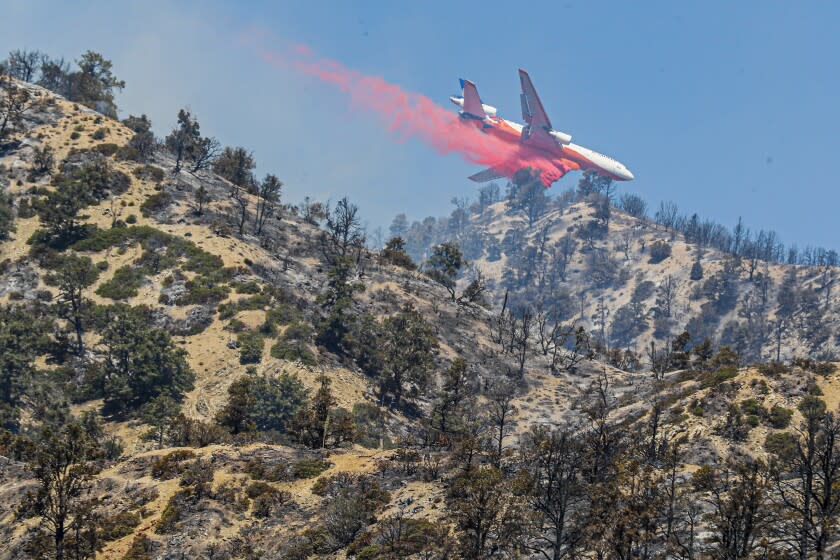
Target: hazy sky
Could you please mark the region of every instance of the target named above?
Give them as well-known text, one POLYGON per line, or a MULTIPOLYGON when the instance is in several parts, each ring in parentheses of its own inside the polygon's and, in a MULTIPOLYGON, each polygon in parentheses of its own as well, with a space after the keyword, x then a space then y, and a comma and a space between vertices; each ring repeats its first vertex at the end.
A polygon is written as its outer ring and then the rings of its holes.
MULTIPOLYGON (((0 0, 0 53, 24 46, 73 59, 86 49, 98 50, 114 61, 115 72, 128 86, 118 97, 122 115, 148 113, 160 135, 173 126, 178 108, 188 105, 201 122, 203 132, 254 151, 261 173, 274 172, 286 182, 287 199, 352 197, 372 225, 387 225, 395 213, 405 212, 413 219, 449 213, 452 196, 474 196, 477 186, 464 178, 479 169, 454 155, 442 157, 417 140, 400 141, 388 133, 373 116, 352 111, 346 98, 309 78, 268 66, 246 45, 256 29, 270 33, 269 45, 281 50, 291 43, 304 43, 320 54, 446 103, 462 76, 476 81, 484 101, 498 107, 501 115, 519 120, 517 67, 528 68, 555 127, 573 134, 575 141, 621 160, 638 178, 619 187, 643 195, 653 207, 662 199, 674 200, 684 212, 696 212, 731 226, 740 214, 751 227, 776 229, 787 243, 824 245, 840 249, 840 235, 835 218, 840 197, 840 2, 705 1, 701 2, 543 2, 524 8, 496 1, 431 3, 385 2, 49 2, 34 0, 0 0)), ((556 191, 575 185, 580 174, 572 172, 553 187, 556 191)))

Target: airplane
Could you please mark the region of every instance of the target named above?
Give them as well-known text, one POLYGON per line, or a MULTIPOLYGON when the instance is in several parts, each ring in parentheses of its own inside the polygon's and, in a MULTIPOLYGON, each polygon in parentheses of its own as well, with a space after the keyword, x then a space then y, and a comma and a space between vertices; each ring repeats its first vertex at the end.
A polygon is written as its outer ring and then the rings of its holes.
POLYGON ((459 115, 462 121, 477 127, 481 131, 516 146, 515 158, 484 170, 469 177, 472 181, 483 183, 504 177, 510 178, 530 160, 546 162, 535 167, 540 168, 542 181, 546 188, 571 170, 592 170, 603 176, 622 181, 634 180, 634 176, 623 164, 610 157, 571 142, 573 136, 553 128, 527 71, 519 69, 521 92, 520 98, 523 118, 527 124, 523 125, 497 116, 497 109, 482 102, 474 83, 468 80, 460 80, 463 96, 450 96, 450 101, 461 108, 459 115))

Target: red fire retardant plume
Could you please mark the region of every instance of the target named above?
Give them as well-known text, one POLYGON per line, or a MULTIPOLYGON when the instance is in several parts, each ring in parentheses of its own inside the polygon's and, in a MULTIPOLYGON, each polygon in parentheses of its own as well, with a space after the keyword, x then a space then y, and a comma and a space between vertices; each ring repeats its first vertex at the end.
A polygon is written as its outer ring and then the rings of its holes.
POLYGON ((472 164, 496 168, 510 179, 518 170, 529 167, 538 172, 541 181, 547 188, 564 174, 554 163, 539 153, 524 147, 507 143, 499 139, 482 133, 478 129, 461 122, 458 115, 441 107, 424 95, 408 91, 379 77, 366 75, 343 66, 335 61, 317 57, 306 46, 295 46, 287 56, 269 52, 260 53, 264 60, 277 66, 288 67, 315 78, 348 95, 355 109, 369 111, 376 114, 389 131, 398 135, 400 139, 417 138, 429 145, 442 154, 457 153, 472 164))

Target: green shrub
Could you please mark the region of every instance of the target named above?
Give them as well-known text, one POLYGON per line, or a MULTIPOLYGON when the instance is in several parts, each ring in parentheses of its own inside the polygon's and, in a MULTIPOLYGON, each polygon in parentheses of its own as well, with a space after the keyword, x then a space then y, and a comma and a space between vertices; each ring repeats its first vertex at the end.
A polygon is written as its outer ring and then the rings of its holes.
POLYGON ((317 360, 315 356, 305 343, 298 341, 291 341, 280 339, 270 349, 271 356, 275 358, 293 362, 298 361, 304 364, 312 366, 317 365, 317 360))
POLYGON ((145 271, 141 269, 126 265, 116 270, 112 279, 100 285, 96 292, 99 296, 115 300, 122 300, 136 296, 145 278, 145 271))
POLYGON ((766 451, 783 458, 789 458, 794 456, 797 452, 797 447, 796 438, 791 434, 787 432, 773 432, 766 436, 764 447, 766 451))
POLYGON ((251 478, 256 479, 265 480, 271 482, 277 482, 284 481, 289 479, 288 465, 284 462, 280 462, 268 465, 263 461, 256 458, 251 458, 245 465, 244 470, 251 478))
POLYGON ((771 377, 775 377, 779 375, 789 373, 791 369, 781 362, 772 361, 769 362, 757 364, 758 371, 764 375, 771 377))
POLYGON ((793 412, 792 410, 775 404, 768 412, 766 418, 767 423, 772 427, 778 429, 783 429, 789 426, 793 412))
POLYGON ((313 331, 312 327, 305 323, 296 321, 288 325, 282 336, 271 348, 271 355, 276 358, 291 361, 295 361, 299 360, 303 363, 309 365, 315 365, 317 361, 314 355, 308 346, 308 341, 311 339, 313 331))
POLYGON ((186 284, 187 292, 178 298, 177 305, 215 303, 225 298, 230 290, 226 283, 236 271, 224 268, 222 259, 203 250, 191 241, 163 232, 153 227, 132 225, 127 227, 106 229, 92 228, 85 238, 73 244, 72 248, 77 251, 103 251, 113 247, 118 247, 124 252, 125 248, 139 242, 144 251, 139 263, 155 272, 175 266, 179 261, 184 270, 195 272, 197 276, 186 284), (160 248, 166 248, 163 253, 160 248))
POLYGON ((793 365, 803 370, 808 371, 821 376, 827 376, 834 372, 836 368, 831 362, 820 362, 810 358, 797 358, 799 357, 793 359, 793 365))
POLYGON ((332 466, 332 464, 320 459, 303 459, 293 464, 292 469, 292 473, 295 479, 305 479, 317 477, 332 466))
POLYGON ((160 534, 169 534, 175 532, 178 522, 182 516, 182 509, 180 493, 176 493, 169 500, 161 515, 155 528, 155 533, 160 534))
POLYGON ((755 399, 747 399, 741 402, 740 406, 741 410, 744 414, 751 415, 763 415, 765 412, 765 410, 761 404, 755 399))
MULTIPOLYGON (((102 127, 104 128, 99 128, 92 134, 92 138, 95 140, 103 140, 106 136, 108 132, 107 128, 102 127)), ((115 150, 113 151, 116 151, 116 146, 114 145, 115 146, 115 150)))
POLYGON ((249 498, 253 499, 258 497, 264 494, 274 491, 276 489, 268 483, 261 481, 253 481, 246 489, 246 494, 249 498))
POLYGON ((666 242, 657 240, 652 243, 649 248, 649 252, 650 256, 649 261, 652 264, 656 264, 661 262, 671 256, 671 246, 666 242))
POLYGON ((248 364, 258 363, 261 361, 263 352, 263 336, 258 332, 242 332, 237 336, 237 340, 240 352, 240 364, 248 364))
POLYGON ((204 277, 199 276, 194 279, 185 283, 187 292, 179 297, 176 302, 179 305, 201 304, 215 303, 227 297, 229 290, 228 285, 218 284, 204 277))
POLYGON ((261 290, 259 282, 253 281, 249 281, 247 282, 232 282, 231 286, 237 293, 242 294, 259 294, 261 290))
POLYGON ((133 173, 139 180, 148 180, 157 183, 161 183, 165 177, 165 173, 163 169, 152 165, 144 165, 134 169, 133 173))
POLYGON ((127 216, 126 220, 126 224, 132 225, 137 223, 137 217, 135 214, 131 214, 127 216))
POLYGON ((127 511, 123 511, 113 515, 103 516, 100 525, 101 536, 104 541, 109 541, 116 540, 131 534, 134 528, 140 524, 141 518, 138 513, 127 511))
POLYGON ((295 307, 289 304, 281 302, 273 306, 270 310, 266 312, 266 316, 265 321, 261 328, 262 333, 276 335, 278 325, 287 325, 297 321, 301 321, 302 317, 301 312, 295 307))
POLYGON ((151 476, 158 479, 163 480, 171 479, 180 474, 183 469, 181 463, 187 460, 195 458, 195 453, 190 450, 177 450, 160 457, 153 462, 151 468, 151 476))
POLYGON ((262 493, 253 499, 253 503, 252 514, 258 518, 266 518, 272 515, 276 509, 291 500, 291 494, 285 491, 281 491, 271 487, 270 490, 262 493))
POLYGON ((73 131, 70 136, 70 139, 73 140, 78 140, 81 136, 81 134, 77 131, 73 131))
POLYGON ((717 386, 724 382, 737 376, 738 370, 733 368, 723 368, 713 372, 703 373, 699 378, 700 384, 700 388, 703 389, 717 386))
POLYGON ((149 196, 141 205, 140 209, 143 216, 148 217, 152 214, 163 210, 171 204, 173 199, 171 195, 164 191, 162 191, 149 196))
POLYGON ((107 157, 109 157, 113 155, 119 151, 119 147, 115 144, 111 143, 103 143, 105 144, 100 144, 92 148, 92 151, 99 153, 107 157))
MULTIPOLYGON (((247 310, 258 310, 264 308, 270 303, 270 298, 266 295, 262 294, 258 294, 251 297, 243 299, 238 301, 226 303, 219 306, 219 315, 222 320, 231 318, 239 312, 247 310)), ((235 288, 235 283, 231 285, 235 288)))

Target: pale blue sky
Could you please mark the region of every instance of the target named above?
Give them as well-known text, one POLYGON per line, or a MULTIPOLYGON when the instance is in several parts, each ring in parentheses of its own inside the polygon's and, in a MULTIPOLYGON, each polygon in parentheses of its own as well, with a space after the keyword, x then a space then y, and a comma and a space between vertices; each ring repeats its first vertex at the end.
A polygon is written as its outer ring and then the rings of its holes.
MULTIPOLYGON (((484 101, 498 107, 503 116, 519 118, 517 67, 529 69, 555 127, 573 134, 576 142, 611 155, 626 164, 638 178, 619 187, 641 194, 654 207, 662 198, 731 226, 740 214, 754 228, 776 229, 787 243, 840 246, 835 217, 840 199, 836 170, 840 164, 840 2, 582 2, 506 3, 491 1, 458 3, 358 2, 48 2, 36 0, 3 0, 0 21, 0 53, 23 46, 73 58, 86 49, 98 50, 114 61, 116 72, 128 85, 118 99, 123 114, 149 113, 159 134, 171 127, 179 107, 188 105, 199 118, 205 133, 254 150, 261 173, 274 172, 286 182, 289 200, 348 196, 358 202, 371 225, 387 224, 401 210, 414 219, 448 213, 452 196, 473 195, 477 187, 464 178, 478 169, 453 155, 442 157, 415 139, 400 144, 370 116, 351 112, 346 98, 311 80, 267 66, 240 42, 242 33, 255 27, 270 31, 279 50, 288 42, 305 43, 318 53, 446 103, 461 76, 476 81, 484 101)), ((573 172, 554 186, 556 191, 576 184, 579 175, 573 172)))

